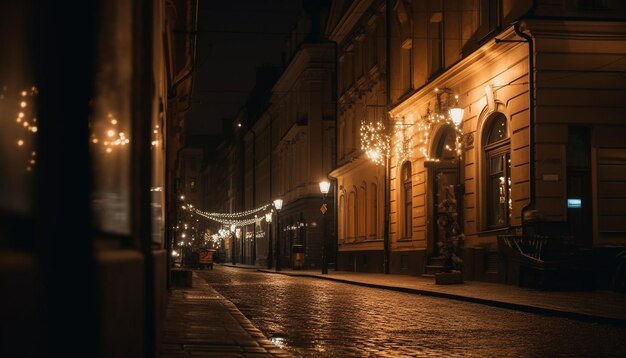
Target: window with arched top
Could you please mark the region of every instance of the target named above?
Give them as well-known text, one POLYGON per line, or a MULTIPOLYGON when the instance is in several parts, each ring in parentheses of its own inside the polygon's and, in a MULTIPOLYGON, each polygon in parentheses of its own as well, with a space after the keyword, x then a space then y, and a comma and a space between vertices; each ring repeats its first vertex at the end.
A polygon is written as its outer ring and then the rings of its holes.
POLYGON ((452 126, 449 125, 444 127, 434 149, 434 157, 441 160, 456 160, 456 132, 452 126))
POLYGON ((339 239, 345 241, 347 237, 346 232, 346 228, 347 224, 346 219, 346 213, 345 196, 341 195, 339 199, 338 222, 339 235, 339 239))
POLYGON ((366 233, 366 227, 367 223, 366 219, 367 215, 367 185, 364 181, 359 188, 357 197, 358 205, 358 214, 357 218, 358 226, 357 239, 365 239, 366 233))
POLYGON ((370 214, 369 223, 370 224, 369 231, 369 236, 374 239, 377 235, 378 221, 378 200, 377 196, 378 196, 377 183, 370 183, 370 196, 369 194, 370 201, 370 207, 369 216, 370 214))
POLYGON ((504 227, 509 225, 511 210, 511 197, 510 192, 511 188, 510 167, 510 139, 508 134, 507 119, 505 115, 501 113, 496 113, 489 121, 484 133, 484 140, 485 180, 486 220, 487 228, 491 229, 504 227))
POLYGON ((357 233, 357 210, 356 195, 355 191, 351 191, 348 196, 347 225, 347 234, 348 240, 353 241, 355 240, 357 233))
POLYGON ((412 177, 411 162, 406 162, 402 165, 401 174, 401 182, 402 188, 401 190, 403 210, 402 221, 403 229, 402 233, 404 238, 412 238, 412 177))

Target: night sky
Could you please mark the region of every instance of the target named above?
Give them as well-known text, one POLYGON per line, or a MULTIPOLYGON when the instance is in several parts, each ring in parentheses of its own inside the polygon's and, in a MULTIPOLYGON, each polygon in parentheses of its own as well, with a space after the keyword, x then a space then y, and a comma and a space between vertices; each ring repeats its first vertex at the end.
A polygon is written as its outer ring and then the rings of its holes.
POLYGON ((284 42, 295 22, 301 7, 301 0, 241 0, 223 1, 199 0, 198 39, 196 61, 196 72, 192 97, 192 106, 187 118, 187 133, 194 134, 221 133, 221 119, 234 117, 242 106, 254 84, 256 67, 262 65, 280 66, 284 42))

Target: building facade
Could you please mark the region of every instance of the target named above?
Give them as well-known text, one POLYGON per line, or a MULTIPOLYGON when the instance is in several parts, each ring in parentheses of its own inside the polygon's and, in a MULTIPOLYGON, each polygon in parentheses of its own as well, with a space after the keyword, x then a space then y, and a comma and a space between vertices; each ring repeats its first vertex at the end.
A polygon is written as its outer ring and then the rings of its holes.
POLYGON ((166 249, 174 210, 166 206, 173 192, 173 161, 180 144, 180 133, 192 85, 196 1, 101 1, 67 4, 52 4, 42 0, 0 5, 0 89, 0 120, 6 129, 2 131, 2 190, 0 225, 2 311, 0 355, 5 356, 158 356, 165 310, 168 270, 166 249), (186 32, 184 36, 175 36, 174 29, 186 32), (74 343, 67 344, 68 333, 74 343))
POLYGON ((327 180, 334 161, 334 139, 335 105, 333 95, 335 60, 334 44, 326 40, 323 31, 328 12, 328 6, 308 8, 306 4, 303 13, 287 41, 285 51, 286 67, 272 89, 271 103, 268 110, 271 121, 270 138, 272 157, 270 170, 272 174, 271 193, 277 198, 281 198, 284 203, 275 226, 275 257, 282 267, 293 267, 293 248, 300 244, 304 255, 303 268, 320 268, 324 239, 332 243, 333 222, 328 219, 333 217, 333 201, 327 202, 328 211, 324 214, 319 212, 324 200, 319 188, 319 181, 327 180))
POLYGON ((583 285, 606 285, 611 273, 610 265, 602 261, 614 256, 617 248, 626 246, 623 216, 626 148, 623 143, 626 124, 620 112, 626 93, 618 77, 626 68, 624 57, 626 41, 622 20, 626 14, 624 4, 612 1, 480 1, 412 2, 398 1, 394 6, 391 46, 391 146, 409 149, 392 152, 390 160, 392 271, 423 275, 440 266, 438 245, 442 230, 437 223, 442 203, 451 198, 457 204, 459 221, 464 233, 463 272, 466 278, 514 284, 545 284, 550 278, 546 263, 552 260, 571 272, 553 274, 554 285, 564 283, 573 275, 584 281, 583 285), (445 111, 457 105, 465 110, 462 121, 457 127, 445 111), (411 63, 408 73, 403 71, 406 62, 411 63), (404 20, 403 11, 412 16, 404 20))
MULTIPOLYGON (((388 272, 388 239, 385 216, 386 186, 385 158, 379 157, 381 165, 370 160, 362 147, 361 132, 375 127, 386 119, 388 106, 387 68, 386 5, 384 1, 360 1, 348 2, 336 1, 333 6, 327 29, 330 39, 337 44, 337 165, 330 175, 335 180, 337 189, 337 226, 338 268, 342 270, 370 272, 388 272)), ((384 144, 380 138, 372 138, 372 146, 384 144)))

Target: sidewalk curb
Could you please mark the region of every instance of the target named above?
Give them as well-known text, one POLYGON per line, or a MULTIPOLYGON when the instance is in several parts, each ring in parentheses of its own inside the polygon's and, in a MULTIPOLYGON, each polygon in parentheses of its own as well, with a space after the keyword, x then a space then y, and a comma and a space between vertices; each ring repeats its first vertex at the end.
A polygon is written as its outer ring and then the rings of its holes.
POLYGON ((295 277, 299 276, 326 280, 361 286, 396 291, 405 293, 416 294, 440 298, 444 298, 496 307, 549 316, 567 318, 580 321, 598 323, 626 326, 626 320, 617 318, 586 314, 577 312, 559 310, 529 305, 493 300, 479 298, 441 292, 411 288, 394 286, 389 286, 364 282, 358 282, 337 278, 312 274, 285 272, 256 268, 257 271, 266 273, 279 274, 295 277))

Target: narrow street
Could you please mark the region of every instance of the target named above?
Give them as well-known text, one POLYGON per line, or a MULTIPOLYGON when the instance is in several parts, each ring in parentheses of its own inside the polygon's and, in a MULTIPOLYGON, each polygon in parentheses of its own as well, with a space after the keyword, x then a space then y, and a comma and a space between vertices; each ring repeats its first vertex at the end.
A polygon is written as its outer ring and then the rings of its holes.
POLYGON ((214 270, 197 271, 210 285, 227 298, 271 340, 296 356, 426 356, 525 357, 566 356, 571 357, 626 356, 626 328, 545 316, 457 301, 364 287, 316 279, 264 273, 250 270, 216 266, 214 270))

